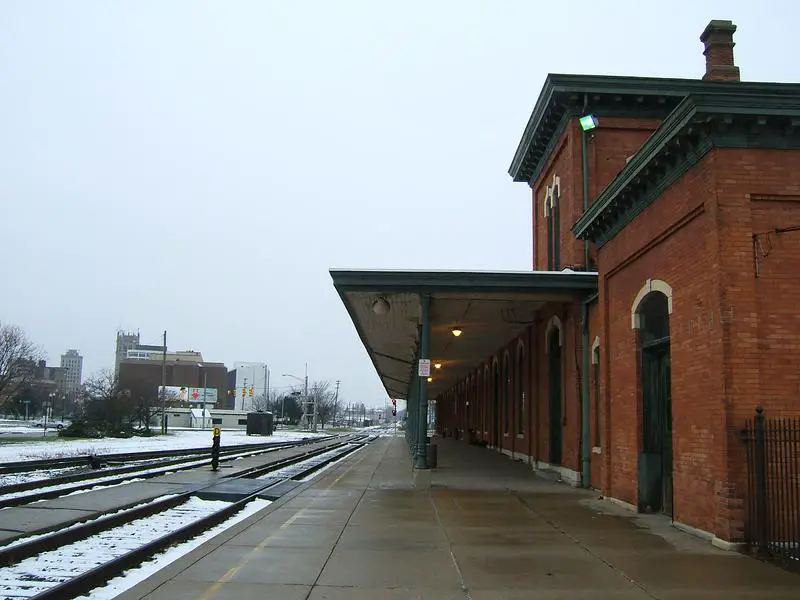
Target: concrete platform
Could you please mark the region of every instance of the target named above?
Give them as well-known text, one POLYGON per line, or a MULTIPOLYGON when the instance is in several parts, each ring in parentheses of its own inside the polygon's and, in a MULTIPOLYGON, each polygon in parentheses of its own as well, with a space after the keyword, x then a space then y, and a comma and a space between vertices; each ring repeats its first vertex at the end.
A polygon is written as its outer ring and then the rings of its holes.
POLYGON ((642 519, 597 499, 596 494, 537 478, 525 466, 488 451, 444 441, 440 449, 439 468, 431 473, 431 490, 415 489, 407 449, 402 438, 384 438, 364 448, 257 514, 253 515, 119 596, 117 600, 213 600, 264 597, 278 600, 469 599, 475 600, 582 599, 637 600, 751 599, 796 600, 800 597, 800 576, 735 553, 725 552, 657 520, 642 519))

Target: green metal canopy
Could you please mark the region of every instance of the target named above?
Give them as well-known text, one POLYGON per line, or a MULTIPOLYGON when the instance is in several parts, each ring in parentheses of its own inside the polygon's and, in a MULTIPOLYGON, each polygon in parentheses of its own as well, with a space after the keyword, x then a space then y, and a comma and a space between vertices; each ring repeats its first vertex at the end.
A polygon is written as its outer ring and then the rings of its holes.
POLYGON ((567 270, 554 272, 483 271, 479 272, 441 271, 341 270, 332 269, 330 273, 334 284, 389 396, 400 399, 407 398, 420 340, 420 297, 429 296, 430 356, 433 367, 427 395, 432 398, 450 388, 478 364, 532 324, 544 304, 569 302, 597 291, 597 273, 567 270), (459 337, 453 335, 454 327, 462 331, 459 337))

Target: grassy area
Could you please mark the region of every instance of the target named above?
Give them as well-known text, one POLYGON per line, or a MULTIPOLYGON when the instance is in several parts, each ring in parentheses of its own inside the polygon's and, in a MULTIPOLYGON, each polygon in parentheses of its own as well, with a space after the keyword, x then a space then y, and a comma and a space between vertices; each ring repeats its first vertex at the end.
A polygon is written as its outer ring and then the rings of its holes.
POLYGON ((27 434, 11 436, 0 436, 0 445, 19 443, 42 442, 47 442, 60 441, 64 438, 60 438, 55 434, 45 436, 44 438, 40 432, 38 435, 34 434, 29 435, 27 434))

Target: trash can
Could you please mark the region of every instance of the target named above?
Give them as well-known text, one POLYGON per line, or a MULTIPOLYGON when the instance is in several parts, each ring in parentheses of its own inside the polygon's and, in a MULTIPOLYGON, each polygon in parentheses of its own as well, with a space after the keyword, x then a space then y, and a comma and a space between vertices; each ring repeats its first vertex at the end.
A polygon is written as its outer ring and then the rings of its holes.
POLYGON ((429 443, 426 445, 427 459, 427 465, 429 469, 437 468, 438 460, 438 446, 433 443, 429 443))

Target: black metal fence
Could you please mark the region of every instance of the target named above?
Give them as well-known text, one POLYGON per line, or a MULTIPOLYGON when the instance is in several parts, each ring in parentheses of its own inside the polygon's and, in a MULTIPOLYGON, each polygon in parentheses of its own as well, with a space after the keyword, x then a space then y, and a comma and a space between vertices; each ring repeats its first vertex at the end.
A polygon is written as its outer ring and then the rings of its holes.
POLYGON ((743 433, 747 449, 748 494, 745 536, 749 546, 759 557, 775 560, 794 570, 800 570, 800 419, 790 418, 766 418, 762 408, 757 408, 755 417, 748 420, 743 433))

